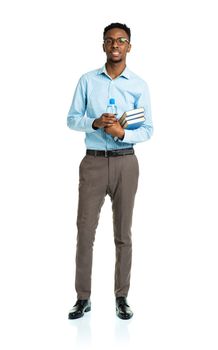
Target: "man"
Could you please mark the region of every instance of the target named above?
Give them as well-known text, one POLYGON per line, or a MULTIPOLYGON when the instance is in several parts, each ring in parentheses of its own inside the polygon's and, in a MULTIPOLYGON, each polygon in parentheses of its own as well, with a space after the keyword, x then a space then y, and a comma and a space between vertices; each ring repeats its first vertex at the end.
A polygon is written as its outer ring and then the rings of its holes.
POLYGON ((124 24, 112 23, 104 29, 103 38, 103 48, 107 58, 106 64, 100 69, 84 74, 79 80, 68 115, 67 121, 69 128, 86 133, 85 143, 87 148, 86 155, 81 162, 80 167, 79 194, 77 225, 78 229, 76 259, 76 271, 75 286, 77 294, 77 302, 69 313, 69 319, 74 319, 82 317, 84 313, 91 310, 90 296, 91 292, 91 278, 93 245, 100 212, 106 195, 110 196, 112 202, 114 237, 116 251, 115 282, 114 290, 116 301, 116 312, 118 317, 122 319, 130 319, 133 315, 127 301, 127 295, 129 290, 132 252, 131 230, 134 201, 138 180, 138 164, 133 147, 136 143, 148 140, 152 134, 153 130, 148 89, 146 83, 126 67, 126 55, 131 49, 130 41, 131 37, 130 29, 124 24), (140 107, 144 107, 146 119, 142 126, 134 130, 124 130, 113 114, 105 113, 109 98, 115 98, 119 117, 126 111, 140 107))

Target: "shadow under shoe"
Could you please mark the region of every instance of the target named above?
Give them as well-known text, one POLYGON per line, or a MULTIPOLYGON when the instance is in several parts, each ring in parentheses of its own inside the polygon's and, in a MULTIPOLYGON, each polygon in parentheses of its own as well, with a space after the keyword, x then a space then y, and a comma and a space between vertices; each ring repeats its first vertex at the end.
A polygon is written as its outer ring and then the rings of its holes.
POLYGON ((77 300, 76 304, 73 307, 70 311, 68 315, 68 319, 77 319, 83 317, 85 312, 89 312, 91 309, 91 303, 89 299, 87 300, 77 300))

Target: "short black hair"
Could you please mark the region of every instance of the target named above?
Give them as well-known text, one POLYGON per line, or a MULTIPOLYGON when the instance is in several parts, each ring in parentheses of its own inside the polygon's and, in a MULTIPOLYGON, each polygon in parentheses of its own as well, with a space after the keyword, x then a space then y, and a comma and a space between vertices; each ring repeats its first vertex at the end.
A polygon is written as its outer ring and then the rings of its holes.
POLYGON ((104 29, 103 36, 103 40, 105 37, 106 32, 110 30, 115 28, 119 28, 125 31, 127 34, 129 38, 129 42, 131 38, 131 32, 130 28, 125 25, 127 24, 115 23, 111 23, 111 24, 105 27, 104 29))

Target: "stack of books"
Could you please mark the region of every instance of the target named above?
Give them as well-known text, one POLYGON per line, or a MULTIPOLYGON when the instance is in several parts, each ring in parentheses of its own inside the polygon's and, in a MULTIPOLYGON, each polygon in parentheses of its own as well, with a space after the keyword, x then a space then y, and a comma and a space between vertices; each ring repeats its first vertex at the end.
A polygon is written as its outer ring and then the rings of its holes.
POLYGON ((142 125, 144 123, 145 119, 144 112, 144 108, 142 107, 140 108, 134 109, 123 113, 119 120, 120 125, 125 129, 136 129, 142 125))

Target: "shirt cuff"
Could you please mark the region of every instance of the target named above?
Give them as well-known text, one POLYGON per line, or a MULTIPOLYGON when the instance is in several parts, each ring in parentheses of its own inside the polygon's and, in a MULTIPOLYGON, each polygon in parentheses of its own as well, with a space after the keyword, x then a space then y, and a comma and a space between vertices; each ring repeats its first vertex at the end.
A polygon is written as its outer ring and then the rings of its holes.
POLYGON ((132 133, 130 132, 133 130, 129 130, 125 129, 125 132, 124 137, 121 141, 119 138, 119 142, 132 143, 132 136, 131 138, 132 133))
POLYGON ((121 140, 120 138, 116 136, 113 138, 115 142, 120 141, 122 142, 123 141, 125 137, 125 133, 124 132, 124 136, 121 140))
POLYGON ((94 129, 92 125, 95 119, 91 118, 87 118, 86 123, 86 128, 85 132, 87 133, 91 133, 96 131, 98 129, 94 129))
POLYGON ((128 132, 130 131, 125 129, 124 139, 123 137, 123 139, 119 139, 118 137, 118 140, 119 142, 132 143, 131 136, 131 132, 128 132))

